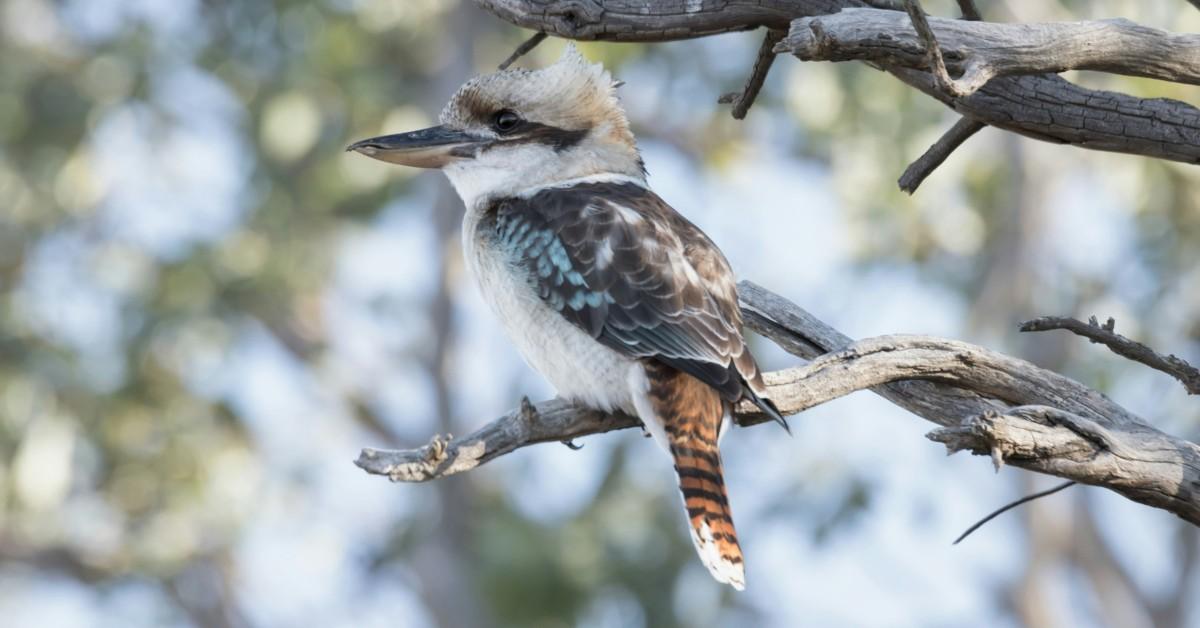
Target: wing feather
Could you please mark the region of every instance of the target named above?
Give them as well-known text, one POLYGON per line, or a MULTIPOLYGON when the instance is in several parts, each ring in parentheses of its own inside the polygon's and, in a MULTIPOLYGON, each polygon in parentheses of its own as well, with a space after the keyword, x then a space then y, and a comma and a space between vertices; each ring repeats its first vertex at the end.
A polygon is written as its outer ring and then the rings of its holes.
POLYGON ((757 369, 749 359, 751 373, 742 373, 749 353, 745 350, 732 273, 722 254, 706 236, 649 190, 632 184, 598 183, 544 190, 527 198, 508 198, 494 204, 496 235, 517 265, 524 268, 545 303, 604 344, 630 357, 655 359, 694 376, 720 392, 728 401, 743 397, 742 381, 757 377, 757 369))

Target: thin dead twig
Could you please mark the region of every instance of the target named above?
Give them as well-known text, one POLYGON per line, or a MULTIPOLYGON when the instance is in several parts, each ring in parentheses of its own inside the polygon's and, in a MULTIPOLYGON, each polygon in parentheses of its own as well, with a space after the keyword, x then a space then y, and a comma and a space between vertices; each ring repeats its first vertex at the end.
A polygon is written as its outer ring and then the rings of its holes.
POLYGON ((1200 395, 1200 370, 1173 354, 1162 355, 1145 345, 1115 333, 1115 320, 1110 317, 1102 326, 1094 315, 1087 323, 1070 317, 1043 317, 1022 323, 1019 329, 1023 332, 1036 332, 1054 330, 1066 330, 1089 339, 1093 343, 1104 345, 1117 354, 1169 375, 1179 381, 1191 395, 1200 395))
POLYGON ((1025 503, 1051 495, 1078 483, 1074 481, 1067 481, 1052 488, 1029 495, 1009 503, 1002 507, 994 511, 971 526, 958 537, 952 544, 957 545, 975 531, 999 515, 1025 503))
POLYGON ((547 38, 547 33, 538 31, 533 35, 517 47, 511 55, 498 66, 499 70, 506 70, 518 59, 531 51, 538 45, 547 38))
POLYGON ((786 34, 785 30, 768 29, 758 52, 754 66, 745 86, 740 93, 728 93, 721 96, 717 101, 722 104, 732 104, 732 116, 739 120, 744 119, 755 100, 763 85, 776 56, 773 48, 786 34))
MULTIPOLYGON (((969 138, 987 125, 977 120, 964 116, 904 171, 897 182, 901 190, 911 195, 928 176, 948 158, 950 154, 969 138)), ((958 0, 963 20, 981 21, 982 17, 973 0, 958 0)), ((932 39, 932 30, 929 35, 932 39)))
POLYGON ((972 118, 963 116, 904 171, 897 182, 900 189, 911 195, 928 176, 947 159, 949 155, 963 143, 986 125, 972 118))

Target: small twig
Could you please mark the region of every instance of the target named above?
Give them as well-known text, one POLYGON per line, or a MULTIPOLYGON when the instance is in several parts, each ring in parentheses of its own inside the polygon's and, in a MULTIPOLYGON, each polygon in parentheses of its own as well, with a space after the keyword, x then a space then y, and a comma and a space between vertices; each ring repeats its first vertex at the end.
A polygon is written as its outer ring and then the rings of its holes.
POLYGON ((753 104, 764 83, 771 66, 776 56, 774 49, 775 45, 780 42, 787 32, 783 30, 768 29, 760 46, 756 60, 751 73, 741 93, 728 93, 721 96, 717 101, 722 104, 732 104, 732 116, 739 120, 744 119, 748 111, 753 104))
POLYGON ((957 0, 962 15, 962 19, 972 21, 982 21, 982 16, 975 4, 973 0, 957 0))
POLYGON ((913 26, 922 40, 924 44, 928 68, 940 90, 955 98, 970 95, 975 89, 964 89, 950 76, 945 64, 940 48, 932 29, 920 4, 920 0, 905 0, 904 4, 913 26))
POLYGON ((1110 318, 1102 326, 1093 315, 1087 323, 1068 317, 1044 317, 1024 322, 1020 327, 1021 332, 1036 332, 1060 329, 1066 330, 1089 339, 1091 342, 1104 345, 1117 354, 1167 374, 1181 382, 1189 394, 1200 395, 1200 370, 1175 355, 1169 354, 1164 356, 1144 344, 1134 341, 1114 332, 1115 320, 1110 318))
POLYGON ((986 125, 978 120, 964 116, 959 120, 904 171, 897 182, 901 190, 911 195, 928 176, 947 159, 949 155, 963 143, 986 125))
POLYGON ((545 32, 537 32, 517 47, 511 55, 499 65, 499 70, 506 70, 518 59, 532 50, 544 40, 548 37, 545 32))
POLYGON ((952 544, 957 545, 968 536, 981 527, 999 515, 1005 512, 1030 501, 1051 495, 1078 483, 1074 481, 1068 481, 1050 489, 1029 495, 1010 503, 991 513, 971 526, 956 539, 952 544))
MULTIPOLYGON (((911 195, 929 175, 947 159, 950 154, 969 138, 987 125, 965 116, 960 119, 916 160, 906 168, 898 180, 898 185, 901 190, 911 195)), ((981 21, 982 17, 973 0, 957 0, 964 20, 973 21, 981 21)), ((929 41, 933 40, 931 28, 926 43, 928 49, 929 41)), ((941 58, 940 48, 936 54, 941 58)))

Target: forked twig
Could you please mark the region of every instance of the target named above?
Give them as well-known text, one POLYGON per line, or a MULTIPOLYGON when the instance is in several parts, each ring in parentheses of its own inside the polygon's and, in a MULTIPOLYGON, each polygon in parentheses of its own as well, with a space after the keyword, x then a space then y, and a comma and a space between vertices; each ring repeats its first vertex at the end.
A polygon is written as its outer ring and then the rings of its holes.
POLYGON ((1019 329, 1023 332, 1035 332, 1062 329, 1087 338, 1094 343, 1104 345, 1117 354, 1169 375, 1179 381, 1191 395, 1200 395, 1200 370, 1173 354, 1162 355, 1145 345, 1115 333, 1115 320, 1110 317, 1102 326, 1093 315, 1087 323, 1070 317, 1043 317, 1022 323, 1019 329))
POLYGON ((950 76, 945 64, 943 56, 933 31, 924 12, 919 0, 905 0, 904 4, 913 26, 924 44, 928 68, 940 90, 952 97, 958 98, 969 95, 976 90, 962 87, 950 76))

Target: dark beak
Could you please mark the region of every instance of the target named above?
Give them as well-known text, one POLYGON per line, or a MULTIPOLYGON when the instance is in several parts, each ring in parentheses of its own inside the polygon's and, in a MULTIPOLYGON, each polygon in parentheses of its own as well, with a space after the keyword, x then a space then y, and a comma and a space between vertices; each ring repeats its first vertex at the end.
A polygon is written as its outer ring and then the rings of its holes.
POLYGON ((346 151, 354 151, 379 160, 402 165, 425 168, 441 168, 456 160, 474 157, 479 147, 488 141, 488 138, 480 137, 442 126, 436 126, 411 132, 366 139, 356 142, 348 147, 346 151))

